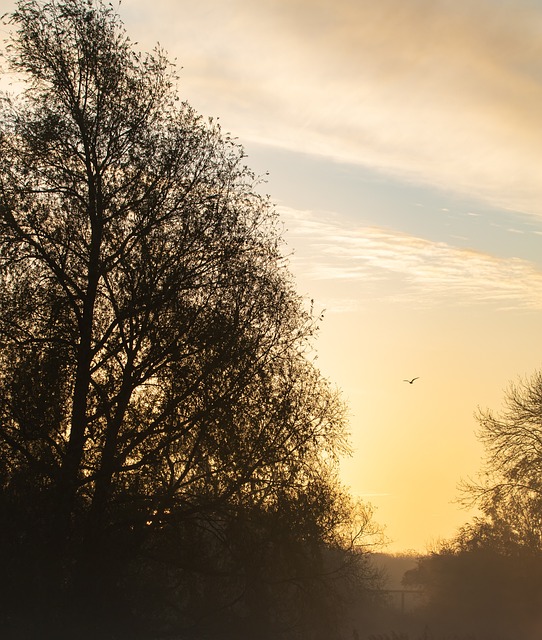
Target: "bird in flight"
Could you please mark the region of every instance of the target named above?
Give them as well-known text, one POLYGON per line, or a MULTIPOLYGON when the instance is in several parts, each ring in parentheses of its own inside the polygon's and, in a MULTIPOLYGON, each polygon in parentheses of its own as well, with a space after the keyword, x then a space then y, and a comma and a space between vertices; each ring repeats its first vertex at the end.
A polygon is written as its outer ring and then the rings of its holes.
POLYGON ((409 380, 406 379, 402 381, 409 382, 407 383, 411 384, 420 377, 415 377, 409 380))

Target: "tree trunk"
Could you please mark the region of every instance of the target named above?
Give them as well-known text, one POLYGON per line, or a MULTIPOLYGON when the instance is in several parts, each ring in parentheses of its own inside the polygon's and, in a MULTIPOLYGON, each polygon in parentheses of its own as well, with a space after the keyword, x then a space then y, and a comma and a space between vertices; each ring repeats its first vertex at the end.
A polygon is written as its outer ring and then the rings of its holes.
POLYGON ((71 519, 77 496, 81 463, 83 455, 87 426, 87 402, 91 379, 91 365, 93 356, 92 343, 96 297, 100 275, 100 262, 103 224, 97 201, 97 188, 89 175, 89 216, 92 234, 89 255, 87 285, 81 317, 79 321, 79 340, 76 371, 72 401, 72 410, 69 438, 58 484, 59 494, 59 506, 58 522, 59 544, 66 545, 71 535, 71 519))

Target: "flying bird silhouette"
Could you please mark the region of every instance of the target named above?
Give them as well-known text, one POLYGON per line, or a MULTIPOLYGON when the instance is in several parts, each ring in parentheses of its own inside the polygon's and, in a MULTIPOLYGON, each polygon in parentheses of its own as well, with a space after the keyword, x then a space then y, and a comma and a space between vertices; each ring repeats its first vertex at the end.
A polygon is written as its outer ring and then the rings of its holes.
POLYGON ((409 380, 406 379, 402 381, 409 382, 407 383, 412 384, 415 380, 419 379, 419 377, 415 377, 409 380))

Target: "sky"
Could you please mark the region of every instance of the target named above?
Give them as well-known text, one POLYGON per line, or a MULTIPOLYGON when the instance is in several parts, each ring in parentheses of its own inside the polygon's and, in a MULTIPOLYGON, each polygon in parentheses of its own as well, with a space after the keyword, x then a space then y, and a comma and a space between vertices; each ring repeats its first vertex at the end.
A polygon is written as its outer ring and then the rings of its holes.
MULTIPOLYGON (((179 65, 179 94, 203 115, 218 117, 224 130, 236 136, 247 152, 247 164, 258 174, 268 174, 264 186, 282 217, 290 264, 299 292, 312 299, 325 316, 315 345, 320 372, 342 391, 349 408, 352 455, 341 464, 341 478, 353 494, 372 504, 389 540, 388 551, 426 551, 450 536, 473 515, 458 506, 458 482, 479 473, 483 451, 477 439, 476 408, 500 410, 508 384, 530 376, 542 363, 542 138, 542 1, 526 0, 178 0, 124 0, 118 9, 132 40, 145 52, 159 43, 179 65), (403 380, 419 376, 411 386, 403 380)), ((0 0, 0 12, 11 10, 13 3, 0 0)))

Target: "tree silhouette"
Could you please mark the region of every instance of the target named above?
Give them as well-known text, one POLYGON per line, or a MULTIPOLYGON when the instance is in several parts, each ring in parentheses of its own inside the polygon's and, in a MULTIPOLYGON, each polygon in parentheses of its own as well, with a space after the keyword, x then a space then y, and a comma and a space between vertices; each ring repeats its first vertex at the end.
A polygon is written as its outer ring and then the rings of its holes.
POLYGON ((490 410, 478 412, 477 418, 480 426, 478 435, 485 448, 486 456, 483 470, 478 481, 463 482, 462 487, 464 502, 477 504, 484 516, 474 521, 474 525, 463 531, 463 538, 472 540, 473 544, 486 542, 494 547, 498 547, 505 553, 517 547, 521 547, 536 553, 542 552, 542 521, 541 517, 542 495, 541 471, 542 467, 542 374, 537 372, 529 378, 510 385, 505 397, 505 407, 498 415, 490 410))
MULTIPOLYGON (((222 563, 232 522, 249 508, 264 514, 280 507, 280 496, 293 492, 299 499, 317 485, 335 487, 331 470, 340 454, 347 450, 343 403, 307 357, 316 323, 295 291, 281 249, 280 227, 270 202, 256 194, 257 179, 243 163, 243 150, 212 121, 200 118, 188 104, 178 101, 174 70, 160 48, 145 56, 134 51, 112 6, 90 0, 20 1, 8 20, 14 30, 8 56, 11 67, 27 81, 24 93, 2 97, 0 116, 0 447, 1 510, 10 523, 2 535, 2 547, 12 580, 24 591, 39 574, 44 616, 55 617, 52 600, 66 599, 75 617, 82 602, 90 619, 110 605, 124 621, 118 593, 152 575, 157 594, 163 588, 170 598, 189 573, 186 560, 172 579, 155 551, 178 543, 200 573, 220 540, 222 563)), ((305 524, 321 523, 341 494, 330 494, 305 524)), ((317 529, 319 543, 332 539, 339 523, 330 521, 327 532, 317 529)))

